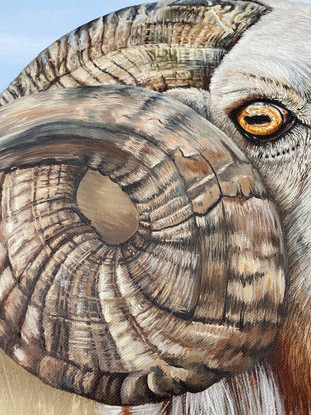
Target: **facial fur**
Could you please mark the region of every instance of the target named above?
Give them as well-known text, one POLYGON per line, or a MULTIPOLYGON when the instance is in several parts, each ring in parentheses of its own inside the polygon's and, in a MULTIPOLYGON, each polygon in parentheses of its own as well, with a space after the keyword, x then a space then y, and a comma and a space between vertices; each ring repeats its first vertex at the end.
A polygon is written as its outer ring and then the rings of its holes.
MULTIPOLYGON (((226 57, 216 71, 211 84, 210 109, 212 122, 234 139, 237 144, 257 168, 277 203, 285 225, 291 262, 301 262, 297 257, 303 258, 303 268, 310 268, 310 260, 306 254, 310 250, 311 237, 309 228, 311 192, 310 188, 311 166, 311 63, 310 56, 311 28, 311 5, 303 4, 287 4, 264 16, 259 23, 250 29, 226 57), (295 125, 287 132, 275 140, 261 145, 255 145, 247 140, 238 130, 230 117, 230 113, 241 104, 253 100, 266 100, 276 101, 292 113, 296 120, 295 125), (299 21, 299 25, 292 25, 293 21, 299 21)), ((303 277, 299 276, 301 284, 310 288, 310 283, 303 277)))

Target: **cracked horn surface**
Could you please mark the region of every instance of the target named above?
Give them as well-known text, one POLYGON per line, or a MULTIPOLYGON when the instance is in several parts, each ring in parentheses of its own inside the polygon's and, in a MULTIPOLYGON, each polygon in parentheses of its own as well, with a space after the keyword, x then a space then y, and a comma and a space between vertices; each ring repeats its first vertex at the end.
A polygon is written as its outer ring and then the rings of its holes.
POLYGON ((131 405, 160 401, 171 395, 202 390, 220 379, 246 370, 267 353, 276 335, 284 292, 284 264, 282 238, 277 212, 268 197, 256 172, 237 148, 226 136, 188 107, 156 92, 125 86, 103 86, 50 91, 22 98, 0 109, 1 220, 0 271, 5 277, 0 279, 0 345, 18 363, 50 385, 108 404, 131 405), (88 170, 96 170, 118 184, 136 206, 139 226, 133 236, 119 245, 108 244, 79 209, 76 190, 88 170))

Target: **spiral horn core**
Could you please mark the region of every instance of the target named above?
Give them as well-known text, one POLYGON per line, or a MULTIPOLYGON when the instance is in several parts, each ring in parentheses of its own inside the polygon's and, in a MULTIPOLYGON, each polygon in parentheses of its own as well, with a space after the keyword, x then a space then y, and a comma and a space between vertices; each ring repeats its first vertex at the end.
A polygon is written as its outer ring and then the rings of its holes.
POLYGON ((133 87, 106 86, 50 91, 21 99, 0 109, 1 216, 0 345, 14 360, 49 384, 105 403, 130 405, 162 400, 171 395, 204 389, 221 378, 244 371, 268 352, 277 331, 284 292, 284 260, 282 235, 276 210, 267 195, 256 172, 237 148, 225 135, 188 107, 158 93, 133 87), (120 187, 137 211, 137 225, 131 236, 120 243, 107 242, 82 209, 77 194, 85 176, 94 173, 106 176, 120 187))

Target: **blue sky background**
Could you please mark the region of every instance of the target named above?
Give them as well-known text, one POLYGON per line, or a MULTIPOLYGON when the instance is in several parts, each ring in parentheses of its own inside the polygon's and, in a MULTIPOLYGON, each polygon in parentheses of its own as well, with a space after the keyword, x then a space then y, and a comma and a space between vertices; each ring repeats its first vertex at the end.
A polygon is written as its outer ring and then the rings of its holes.
POLYGON ((0 92, 5 89, 8 85, 33 58, 37 56, 39 52, 45 48, 58 38, 79 26, 91 20, 108 13, 130 5, 143 3, 149 0, 117 0, 113 1, 107 0, 0 0, 0 15, 1 19, 0 30, 0 92))

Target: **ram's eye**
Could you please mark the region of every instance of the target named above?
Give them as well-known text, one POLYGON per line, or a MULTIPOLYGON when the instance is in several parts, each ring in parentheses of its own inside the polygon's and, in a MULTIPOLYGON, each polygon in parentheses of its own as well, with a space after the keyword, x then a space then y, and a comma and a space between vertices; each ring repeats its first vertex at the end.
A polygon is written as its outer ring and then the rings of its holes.
POLYGON ((294 119, 289 111, 277 104, 269 102, 252 102, 234 111, 233 118, 237 126, 243 135, 247 137, 250 140, 257 143, 264 143, 275 139, 285 132, 293 125, 294 119))

